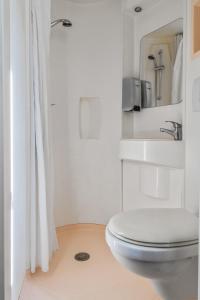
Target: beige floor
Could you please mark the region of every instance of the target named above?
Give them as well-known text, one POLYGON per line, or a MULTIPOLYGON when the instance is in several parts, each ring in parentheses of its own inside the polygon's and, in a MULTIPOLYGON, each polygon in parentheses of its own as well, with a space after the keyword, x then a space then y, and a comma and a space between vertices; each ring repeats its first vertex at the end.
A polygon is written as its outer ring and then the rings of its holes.
POLYGON ((109 300, 160 300, 155 293, 148 281, 136 276, 125 269, 113 258, 105 242, 104 235, 105 226, 97 225, 75 225, 68 226, 58 229, 58 237, 60 248, 55 255, 51 264, 50 272, 45 274, 40 271, 33 275, 28 274, 25 280, 20 300, 109 300), (89 252, 91 256, 90 260, 86 262, 78 262, 74 260, 74 254, 83 251, 89 252))

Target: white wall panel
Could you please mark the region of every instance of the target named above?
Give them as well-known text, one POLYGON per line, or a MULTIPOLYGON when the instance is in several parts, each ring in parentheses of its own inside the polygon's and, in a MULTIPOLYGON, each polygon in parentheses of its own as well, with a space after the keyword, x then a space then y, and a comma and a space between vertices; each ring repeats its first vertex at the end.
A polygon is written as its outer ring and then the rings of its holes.
POLYGON ((52 29, 51 44, 51 102, 57 105, 52 106, 54 145, 56 177, 56 194, 55 213, 57 226, 73 223, 81 222, 106 223, 111 216, 120 210, 121 202, 121 185, 120 176, 121 166, 119 158, 119 146, 121 126, 120 122, 121 116, 122 64, 122 26, 121 1, 112 0, 100 2, 93 4, 77 4, 62 0, 52 1, 52 19, 66 17, 72 21, 73 26, 67 29, 59 26, 52 29), (98 98, 101 105, 100 133, 98 139, 80 139, 79 104, 81 98, 98 98))
MULTIPOLYGON (((143 13, 139 14, 133 14, 134 20, 133 24, 134 28, 133 33, 134 31, 133 64, 126 51, 125 65, 127 65, 127 58, 133 67, 131 76, 140 77, 140 43, 142 38, 146 35, 179 18, 184 18, 184 0, 168 0, 166 1, 158 1, 154 3, 156 5, 151 5, 151 3, 145 4, 143 13)), ((138 112, 123 114, 124 129, 123 132, 123 138, 131 138, 145 136, 145 132, 147 137, 160 138, 160 127, 166 126, 165 121, 168 120, 173 120, 181 123, 183 119, 184 109, 184 103, 179 103, 181 104, 160 107, 143 109, 138 114, 138 112)), ((130 76, 130 72, 125 76, 130 76)), ((126 26, 127 28, 128 21, 126 21, 126 26)))
POLYGON ((27 225, 26 221, 27 215, 27 188, 28 184, 27 179, 27 143, 26 120, 26 110, 28 101, 27 92, 28 81, 27 70, 27 23, 26 23, 28 15, 26 10, 28 4, 26 0, 20 1, 12 0, 11 21, 11 93, 12 129, 12 217, 12 232, 11 236, 12 242, 11 252, 12 274, 11 282, 12 288, 12 300, 17 300, 19 296, 26 271, 26 256, 27 238, 26 233, 27 225))
POLYGON ((195 95, 193 92, 193 85, 195 81, 200 75, 200 56, 199 56, 192 60, 192 18, 192 0, 187 0, 187 30, 188 28, 187 37, 187 86, 186 109, 186 179, 186 207, 197 214, 199 209, 200 191, 200 130, 199 132, 200 124, 200 113, 194 109, 193 105, 194 101, 193 96, 200 97, 200 95, 195 95))
POLYGON ((184 180, 184 169, 178 169, 168 168, 160 166, 159 169, 159 174, 155 173, 155 178, 152 177, 154 171, 157 171, 158 166, 148 165, 143 164, 129 161, 123 161, 123 207, 125 211, 130 209, 149 208, 158 208, 182 207, 184 199, 184 188, 183 184, 184 180), (149 180, 143 175, 147 175, 149 168, 151 172, 149 180), (156 186, 150 188, 151 183, 156 186))

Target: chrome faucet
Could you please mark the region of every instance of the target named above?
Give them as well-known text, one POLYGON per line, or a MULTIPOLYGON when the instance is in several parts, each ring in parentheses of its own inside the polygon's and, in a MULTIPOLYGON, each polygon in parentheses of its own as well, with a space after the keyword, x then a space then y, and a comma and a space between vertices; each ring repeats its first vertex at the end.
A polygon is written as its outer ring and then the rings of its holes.
POLYGON ((173 130, 171 130, 164 128, 160 128, 160 132, 166 133, 174 137, 174 140, 179 141, 177 140, 182 140, 182 124, 172 121, 166 121, 166 123, 171 123, 173 126, 173 130))

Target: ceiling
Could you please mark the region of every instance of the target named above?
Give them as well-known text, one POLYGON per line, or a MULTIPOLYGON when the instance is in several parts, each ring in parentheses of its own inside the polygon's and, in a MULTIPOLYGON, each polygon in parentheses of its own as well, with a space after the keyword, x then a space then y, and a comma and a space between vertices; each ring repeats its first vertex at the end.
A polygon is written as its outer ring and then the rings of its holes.
POLYGON ((134 12, 134 8, 138 6, 141 6, 143 10, 149 9, 149 8, 154 6, 158 4, 161 0, 126 0, 126 8, 129 9, 133 10, 134 12))
MULTIPOLYGON (((155 5, 162 0, 122 0, 122 2, 124 5, 126 9, 131 9, 131 10, 135 8, 136 6, 140 6, 145 10, 149 8, 154 6, 155 5)), ((80 4, 91 4, 106 1, 104 0, 67 0, 67 1, 80 4)))
POLYGON ((82 4, 88 4, 95 3, 103 1, 104 0, 67 0, 70 2, 82 4))

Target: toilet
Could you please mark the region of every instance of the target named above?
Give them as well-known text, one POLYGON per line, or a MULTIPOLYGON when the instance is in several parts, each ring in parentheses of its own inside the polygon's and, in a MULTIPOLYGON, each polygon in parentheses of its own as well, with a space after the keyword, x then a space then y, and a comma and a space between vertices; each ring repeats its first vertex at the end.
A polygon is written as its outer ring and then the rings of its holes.
POLYGON ((141 209, 124 212, 112 217, 106 228, 106 240, 114 257, 129 270, 143 277, 150 279, 157 292, 163 300, 196 300, 198 291, 198 218, 194 215, 186 210, 181 208, 167 208, 163 209, 155 208, 150 209, 141 209))

